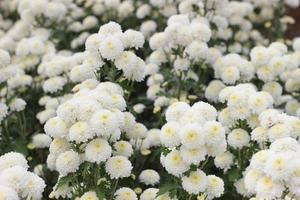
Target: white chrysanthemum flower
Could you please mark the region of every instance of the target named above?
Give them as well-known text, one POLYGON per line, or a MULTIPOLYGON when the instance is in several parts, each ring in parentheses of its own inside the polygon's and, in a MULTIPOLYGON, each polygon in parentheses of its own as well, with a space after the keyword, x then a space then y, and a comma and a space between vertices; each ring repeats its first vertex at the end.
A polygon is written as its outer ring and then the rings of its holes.
POLYGON ((169 173, 175 176, 179 176, 181 175, 189 169, 189 167, 187 163, 185 163, 179 151, 177 150, 173 150, 165 157, 164 161, 164 165, 168 173, 169 173))
POLYGON ((273 103, 273 99, 271 95, 269 93, 265 92, 257 92, 251 95, 250 96, 248 102, 249 108, 255 113, 260 113, 265 110, 271 107, 273 103))
POLYGON ((255 130, 254 128, 250 134, 251 135, 251 139, 260 143, 262 143, 266 141, 267 141, 268 137, 267 132, 268 134, 268 129, 258 126, 260 127, 256 127, 255 130))
POLYGON ((189 69, 190 65, 190 63, 189 59, 183 58, 178 57, 174 62, 174 69, 180 71, 185 71, 189 69))
POLYGON ((285 188, 281 182, 277 182, 273 180, 269 177, 267 176, 265 176, 258 179, 256 186, 256 195, 258 198, 265 199, 273 199, 281 197, 282 194, 285 188))
POLYGON ((17 112, 21 111, 25 109, 26 103, 23 99, 19 98, 15 98, 10 102, 9 106, 12 111, 17 111, 17 112))
POLYGON ((92 191, 87 191, 89 192, 85 192, 79 199, 80 200, 99 200, 99 198, 97 196, 96 192, 92 191))
POLYGON ((1 172, 6 169, 15 166, 19 166, 25 168, 23 169, 27 169, 29 167, 27 163, 27 161, 23 155, 19 153, 15 152, 8 152, 10 153, 6 153, 0 157, 0 172, 1 172))
POLYGON ((296 152, 300 151, 298 141, 293 138, 287 137, 285 138, 279 139, 274 141, 270 146, 270 150, 271 150, 276 153, 287 152, 287 154, 290 150, 292 152, 296 152))
POLYGON ((283 180, 287 181, 291 178, 293 166, 290 162, 294 158, 288 153, 281 153, 273 155, 267 159, 264 172, 274 180, 279 181, 283 181, 283 180))
POLYGON ((199 101, 201 102, 194 103, 192 107, 192 109, 198 112, 203 116, 205 120, 210 121, 216 120, 217 114, 217 110, 211 105, 205 102, 199 101))
POLYGON ((205 123, 204 128, 205 138, 206 144, 211 145, 215 145, 219 143, 220 141, 225 139, 225 129, 220 122, 214 121, 209 121, 205 123))
POLYGON ((113 133, 119 127, 118 120, 115 114, 112 112, 108 110, 103 109, 96 112, 95 112, 90 121, 91 126, 93 131, 98 135, 101 136, 105 136, 107 137, 113 133))
POLYGON ((253 169, 264 170, 266 163, 269 157, 271 157, 273 154, 273 152, 269 150, 262 150, 258 152, 253 155, 250 162, 250 167, 255 168, 253 169))
POLYGON ((273 125, 268 131, 268 136, 270 141, 276 141, 274 140, 278 139, 290 136, 291 126, 290 128, 287 124, 281 123, 280 123, 273 125))
POLYGON ((105 24, 101 26, 98 32, 98 33, 106 36, 108 35, 112 35, 117 33, 121 33, 122 31, 121 27, 118 23, 111 21, 110 22, 105 24))
POLYGON ((0 49, 0 61, 1 65, 0 63, 0 68, 2 68, 9 64, 11 60, 9 53, 7 51, 0 49))
POLYGON ((225 171, 226 171, 233 165, 234 155, 227 151, 215 157, 214 162, 216 166, 217 167, 223 169, 225 171))
POLYGON ((205 134, 203 128, 197 124, 187 124, 180 129, 179 136, 181 140, 181 143, 187 148, 198 148, 205 144, 205 134))
POLYGON ((224 183, 222 179, 214 175, 208 175, 207 177, 208 181, 207 188, 205 192, 208 196, 207 197, 208 199, 212 199, 220 197, 223 194, 224 190, 224 183))
POLYGON ((66 78, 58 76, 54 76, 56 77, 52 77, 45 81, 43 85, 43 90, 46 92, 53 93, 63 89, 63 87, 67 82, 66 78))
POLYGON ((266 128, 270 127, 279 121, 279 111, 274 109, 270 109, 266 110, 261 113, 260 112, 259 118, 260 124, 261 126, 266 128))
POLYGON ((240 73, 238 68, 234 66, 228 66, 230 67, 226 67, 223 71, 221 75, 221 79, 225 82, 224 83, 230 84, 234 84, 240 77, 240 73))
POLYGON ((72 150, 70 150, 60 154, 57 158, 56 163, 56 168, 59 173, 64 176, 72 172, 73 172, 77 171, 81 162, 81 159, 78 153, 72 150))
POLYGON ((247 170, 244 178, 245 188, 246 188, 248 192, 253 193, 255 193, 255 188, 257 183, 259 179, 264 174, 260 171, 255 169, 249 169, 251 170, 247 170))
POLYGON ((2 171, 0 175, 0 185, 6 186, 11 188, 19 192, 21 189, 22 183, 28 176, 29 172, 24 168, 20 166, 13 166, 2 171))
POLYGON ((146 137, 147 132, 147 128, 141 123, 136 123, 132 128, 132 129, 127 132, 126 131, 126 136, 130 139, 142 139, 146 137))
POLYGON ((154 200, 156 197, 159 190, 160 189, 154 188, 149 188, 145 190, 144 190, 142 194, 140 196, 140 200, 154 200))
POLYGON ((208 184, 208 180, 206 175, 203 171, 198 169, 198 170, 190 172, 188 176, 186 176, 182 177, 182 188, 190 194, 199 194, 200 192, 204 192, 206 189, 208 184))
POLYGON ((57 155, 66 151, 70 149, 71 149, 71 145, 70 144, 66 139, 60 138, 54 138, 50 145, 49 150, 51 154, 55 154, 57 155))
POLYGON ((88 123, 84 121, 79 121, 72 125, 69 130, 69 140, 74 141, 77 143, 85 142, 92 138, 94 135, 94 134, 89 124, 90 123, 88 123))
POLYGON ((205 59, 209 50, 207 44, 203 42, 196 40, 189 44, 185 49, 185 53, 190 59, 194 59, 196 60, 201 59, 205 59))
POLYGON ((98 164, 105 161, 111 156, 112 152, 112 151, 111 147, 107 141, 103 139, 98 138, 93 140, 88 143, 85 149, 85 157, 87 161, 92 162, 98 163, 98 164))
POLYGON ((167 147, 175 147, 179 145, 180 145, 181 141, 179 135, 180 124, 176 122, 167 122, 161 129, 160 135, 160 139, 162 144, 167 147))
POLYGON ((228 144, 234 148, 240 149, 248 145, 250 141, 250 137, 247 131, 244 130, 239 128, 240 129, 235 129, 231 131, 228 135, 228 144))
POLYGON ((33 144, 35 148, 44 148, 49 147, 52 141, 52 139, 50 138, 51 137, 45 134, 37 134, 33 136, 32 139, 32 144, 33 144))
POLYGON ((13 189, 9 187, 5 186, 0 186, 0 198, 3 200, 19 200, 19 197, 16 191, 13 189))
POLYGON ((150 185, 154 186, 155 184, 159 183, 160 179, 160 178, 159 174, 154 170, 148 169, 147 170, 143 170, 139 176, 139 181, 145 184, 146 185, 150 185))
POLYGON ((187 103, 183 102, 177 102, 175 103, 174 103, 170 106, 168 108, 165 115, 166 115, 166 118, 167 122, 175 121, 179 121, 179 120, 183 115, 186 112, 190 109, 190 107, 187 103))
POLYGON ((51 136, 52 137, 66 137, 68 133, 68 129, 67 125, 63 120, 58 117, 54 117, 50 119, 46 122, 46 123, 44 127, 45 133, 51 136))
POLYGON ((26 179, 22 181, 21 186, 21 196, 24 197, 35 199, 40 199, 42 198, 42 194, 46 186, 44 180, 35 174, 31 173, 29 173, 26 178, 26 179))
POLYGON ((1 102, 0 103, 0 122, 6 117, 8 113, 8 109, 7 105, 1 102))
POLYGON ((209 100, 213 102, 217 102, 218 100, 218 95, 223 88, 225 88, 225 86, 223 82, 218 80, 214 80, 212 81, 208 84, 208 85, 205 90, 205 97, 209 100))
POLYGON ((100 52, 102 57, 109 60, 113 60, 115 59, 123 52, 124 48, 121 40, 119 39, 115 36, 107 36, 101 43, 99 49, 100 52))
POLYGON ((129 29, 125 31, 123 35, 123 44, 125 48, 136 48, 134 49, 142 48, 145 41, 145 39, 142 33, 141 32, 130 29, 129 29))
POLYGON ((119 141, 117 142, 113 145, 115 150, 113 153, 115 155, 119 155, 127 157, 129 157, 133 154, 133 150, 132 146, 129 142, 125 141, 119 141))
POLYGON ((180 149, 180 153, 182 158, 184 162, 190 165, 193 164, 198 165, 201 161, 205 160, 206 154, 207 156, 207 151, 205 147, 196 148, 192 149, 193 148, 187 148, 183 147, 180 149))
POLYGON ((138 198, 135 192, 131 189, 127 187, 123 187, 119 189, 115 192, 114 197, 115 195, 115 200, 138 200, 138 198))
POLYGON ((130 176, 132 168, 132 164, 131 163, 126 157, 122 156, 114 156, 110 158, 109 158, 106 163, 105 165, 105 169, 112 179, 116 179, 130 176))

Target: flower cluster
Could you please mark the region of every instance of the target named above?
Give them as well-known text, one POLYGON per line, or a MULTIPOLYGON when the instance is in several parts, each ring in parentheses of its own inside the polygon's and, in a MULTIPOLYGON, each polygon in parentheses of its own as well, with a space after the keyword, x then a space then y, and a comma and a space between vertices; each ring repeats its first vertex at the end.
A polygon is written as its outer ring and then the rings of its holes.
POLYGON ((40 177, 35 174, 31 172, 27 171, 29 166, 28 167, 27 161, 22 154, 14 152, 10 152, 5 154, 0 157, 0 195, 2 199, 17 200, 23 198, 27 198, 37 200, 42 198, 42 194, 46 185, 44 181, 40 177))
POLYGON ((175 102, 166 110, 166 117, 167 123, 162 127, 160 137, 162 145, 167 148, 167 153, 161 155, 161 162, 168 173, 180 178, 181 184, 183 189, 190 194, 198 195, 203 192, 209 200, 221 195, 224 189, 223 187, 224 183, 220 178, 211 175, 207 176, 203 171, 203 161, 207 160, 209 156, 216 156, 222 153, 226 150, 226 146, 225 129, 220 122, 216 121, 217 115, 216 109, 211 105, 204 102, 198 102, 190 106, 184 102, 175 102))
POLYGON ((256 153, 252 156, 250 164, 248 168, 246 169, 243 181, 245 190, 244 196, 248 196, 255 195, 259 199, 273 199, 282 197, 283 193, 286 192, 285 195, 294 196, 297 198, 299 197, 299 191, 297 188, 299 185, 299 146, 298 142, 294 139, 289 137, 285 137, 275 141, 271 144, 269 149, 263 150, 256 153))

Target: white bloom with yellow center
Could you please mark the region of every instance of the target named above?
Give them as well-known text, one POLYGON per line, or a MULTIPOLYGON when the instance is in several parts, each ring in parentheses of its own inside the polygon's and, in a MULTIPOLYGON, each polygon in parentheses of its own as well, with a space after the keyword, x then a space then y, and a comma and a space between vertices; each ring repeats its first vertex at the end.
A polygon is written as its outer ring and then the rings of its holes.
POLYGON ((144 190, 142 194, 140 196, 140 200, 154 200, 157 195, 157 194, 159 190, 160 189, 154 188, 149 188, 145 190, 144 190))
POLYGON ((97 196, 96 192, 92 191, 90 191, 85 193, 78 199, 81 200, 99 200, 99 198, 97 196))
POLYGON ((243 130, 245 129, 235 129, 231 131, 228 135, 228 144, 234 148, 240 149, 248 145, 250 141, 250 137, 247 131, 243 130))
POLYGON ((216 166, 217 167, 222 169, 226 171, 227 170, 233 165, 233 161, 234 157, 233 154, 232 154, 228 151, 225 152, 215 157, 214 162, 216 166))
POLYGON ((119 189, 115 192, 114 197, 115 195, 115 200, 138 200, 136 193, 131 189, 127 187, 123 187, 119 189))
POLYGON ((218 143, 222 140, 225 140, 225 129, 220 122, 214 121, 207 121, 204 126, 205 138, 206 144, 210 145, 214 145, 218 143))
POLYGON ((180 129, 179 136, 183 145, 188 148, 198 148, 203 145, 205 144, 205 133, 202 127, 197 124, 187 124, 180 129))
POLYGON ((190 107, 187 103, 183 102, 177 102, 175 103, 174 103, 170 106, 168 108, 165 115, 166 115, 166 118, 167 122, 175 121, 179 121, 179 120, 183 115, 186 112, 190 109, 190 107))
POLYGON ((112 179, 116 179, 130 176, 132 168, 132 165, 130 161, 126 157, 122 156, 114 156, 110 158, 109 158, 106 163, 105 165, 105 169, 112 179))
POLYGON ((102 57, 109 60, 113 60, 117 58, 123 51, 124 49, 123 45, 121 41, 118 37, 114 36, 107 36, 101 43, 99 49, 100 52, 102 57))
POLYGON ((87 161, 92 162, 98 163, 98 164, 105 161, 111 156, 112 152, 112 151, 111 147, 107 141, 103 139, 98 138, 93 140, 88 143, 85 149, 85 156, 87 161))
POLYGON ((9 187, 4 186, 0 186, 0 199, 3 200, 19 200, 19 197, 16 191, 9 187))
POLYGON ((168 122, 161 128, 160 137, 161 143, 165 146, 170 148, 175 147, 179 145, 180 145, 180 139, 179 134, 180 124, 176 122, 168 122))
POLYGON ((189 169, 189 165, 186 163, 184 161, 179 151, 177 150, 173 150, 165 157, 164 161, 164 165, 168 173, 169 173, 175 176, 179 176, 181 175, 189 169))
POLYGON ((88 123, 84 121, 79 121, 72 125, 69 130, 69 138, 71 141, 75 141, 77 143, 85 142, 92 138, 94 135, 94 134, 89 124, 90 123, 88 123))
POLYGON ((97 135, 102 136, 106 136, 106 137, 112 134, 119 126, 118 120, 115 114, 112 112, 108 110, 104 109, 97 111, 92 117, 90 121, 91 126, 93 130, 97 135))
POLYGON ((271 199, 280 198, 282 194, 285 189, 283 184, 279 182, 273 180, 269 177, 268 176, 264 176, 259 179, 256 185, 256 194, 257 198, 262 199, 271 199))
POLYGON ((54 117, 50 119, 46 122, 46 123, 44 127, 45 133, 51 136, 52 137, 62 137, 62 138, 67 136, 68 132, 68 128, 67 123, 60 118, 58 117, 54 117))
POLYGON ((160 179, 160 177, 158 173, 155 170, 149 169, 145 170, 143 170, 139 176, 139 181, 145 184, 146 185, 152 185, 152 186, 159 183, 160 179))
POLYGON ((207 151, 205 147, 195 148, 194 149, 182 147, 181 146, 180 153, 184 161, 185 162, 190 165, 193 164, 198 165, 201 161, 205 160, 206 154, 207 156, 207 151))
POLYGON ((252 131, 250 134, 251 135, 251 139, 260 143, 267 141, 268 137, 267 133, 268 131, 268 129, 258 126, 260 127, 257 127, 253 130, 252 131))
POLYGON ((73 172, 77 171, 81 162, 81 159, 78 153, 72 150, 70 150, 60 154, 57 158, 56 163, 56 168, 59 173, 64 176, 72 172, 73 172))
POLYGON ((199 170, 190 172, 188 176, 186 176, 182 177, 182 188, 190 194, 199 194, 200 192, 204 192, 206 189, 208 184, 208 180, 206 175, 203 171, 198 169, 199 170))
POLYGON ((223 194, 224 190, 224 183, 222 179, 214 175, 208 175, 207 177, 208 181, 207 188, 205 192, 207 195, 208 199, 212 199, 220 197, 223 194))
POLYGON ((125 141, 119 141, 115 143, 114 142, 114 146, 113 144, 115 151, 112 153, 115 155, 119 155, 127 157, 129 157, 133 154, 133 150, 132 146, 129 142, 125 141))

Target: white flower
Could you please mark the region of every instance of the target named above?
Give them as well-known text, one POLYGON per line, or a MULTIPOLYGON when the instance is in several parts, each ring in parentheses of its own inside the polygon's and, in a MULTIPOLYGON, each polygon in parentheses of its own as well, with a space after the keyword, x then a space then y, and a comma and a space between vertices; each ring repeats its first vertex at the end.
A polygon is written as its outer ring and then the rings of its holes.
POLYGON ((98 33, 104 35, 112 35, 116 33, 121 33, 122 31, 121 27, 118 23, 111 21, 110 22, 105 24, 101 26, 98 33))
POLYGON ((59 154, 56 161, 56 168, 59 173, 64 176, 72 172, 73 172, 77 171, 81 162, 81 161, 80 157, 78 153, 72 150, 70 150, 63 153, 59 154))
POLYGON ((118 125, 118 120, 115 114, 112 112, 108 110, 103 109, 96 112, 95 112, 90 121, 90 122, 92 129, 97 135, 102 136, 106 136, 106 137, 112 134, 117 128, 118 130, 119 123, 118 125))
POLYGON ((275 155, 273 154, 272 156, 267 159, 264 172, 268 175, 274 180, 279 181, 284 181, 282 180, 288 181, 291 177, 292 173, 293 165, 291 162, 291 161, 293 157, 288 153, 278 153, 275 155))
POLYGON ((144 190, 142 194, 140 196, 140 200, 154 200, 157 195, 157 194, 159 190, 160 189, 154 188, 149 188, 145 190, 144 190))
POLYGON ((182 188, 190 194, 199 194, 200 192, 204 192, 206 189, 208 184, 208 180, 206 175, 203 171, 198 169, 198 170, 190 172, 188 176, 186 176, 182 177, 182 188))
POLYGON ((16 191, 13 189, 9 187, 4 186, 0 186, 0 195, 1 199, 6 200, 19 200, 19 197, 16 191))
POLYGON ((258 198, 267 199, 272 199, 281 197, 282 194, 285 188, 284 187, 280 182, 277 182, 273 180, 269 177, 267 176, 266 176, 259 178, 259 180, 257 181, 256 190, 255 188, 256 192, 258 198))
POLYGON ((27 169, 29 167, 27 163, 27 161, 23 155, 19 153, 13 152, 8 152, 10 153, 6 153, 0 157, 0 172, 1 172, 6 169, 15 166, 19 166, 25 168, 23 169, 27 169))
POLYGON ((2 68, 9 64, 11 60, 10 56, 8 52, 2 49, 0 49, 0 61, 1 65, 0 63, 0 68, 2 68))
POLYGON ((23 99, 19 98, 15 98, 10 102, 9 106, 12 111, 17 111, 17 112, 21 111, 25 109, 26 103, 23 99))
POLYGON ((184 58, 182 58, 178 57, 174 62, 174 69, 180 71, 185 71, 189 69, 190 65, 190 61, 188 59, 184 58))
POLYGON ((208 181, 207 190, 205 191, 208 195, 208 198, 211 199, 217 198, 221 196, 223 194, 224 190, 224 183, 222 179, 214 175, 208 175, 207 177, 208 181))
POLYGON ((217 167, 223 169, 225 171, 229 169, 233 163, 234 156, 228 151, 225 152, 215 157, 214 162, 216 166, 217 167))
POLYGON ((121 40, 114 36, 107 36, 101 43, 99 49, 100 52, 102 57, 109 60, 113 60, 115 59, 123 52, 124 48, 122 43, 121 40))
POLYGON ((248 145, 250 141, 250 137, 248 133, 244 130, 239 128, 240 129, 235 129, 231 131, 228 135, 228 144, 234 148, 240 149, 248 145))
POLYGON ((136 193, 131 189, 127 187, 123 187, 119 189, 115 192, 114 197, 115 195, 115 200, 138 200, 136 193))
POLYGON ((123 42, 124 48, 131 48, 133 47, 137 49, 140 48, 142 48, 145 40, 143 34, 140 32, 130 29, 124 32, 123 38, 123 42))
POLYGON ((113 145, 115 150, 114 153, 114 155, 119 155, 127 157, 129 157, 133 154, 133 150, 132 146, 129 142, 125 141, 119 141, 117 142, 113 145))
POLYGON ((7 105, 1 102, 0 103, 0 122, 6 117, 8 113, 8 109, 7 105))
POLYGON ((181 141, 179 135, 180 124, 176 122, 168 122, 161 128, 160 139, 162 144, 167 147, 175 147, 179 145, 180 145, 181 141))
POLYGON ((168 108, 165 115, 166 115, 166 118, 167 122, 174 121, 179 121, 180 117, 182 117, 182 115, 190 109, 190 107, 187 103, 183 102, 177 102, 175 103, 174 103, 170 106, 168 108))
POLYGON ((52 141, 52 139, 50 138, 51 137, 45 134, 37 134, 32 137, 32 142, 36 149, 37 148, 44 148, 49 147, 52 141))
POLYGON ((201 161, 205 160, 207 153, 207 151, 205 147, 195 148, 194 149, 190 148, 181 147, 180 152, 181 156, 183 160, 183 161, 190 165, 193 164, 198 165, 201 161))
POLYGON ((91 139, 94 135, 90 126, 87 122, 83 121, 79 121, 72 125, 69 130, 69 140, 74 141, 77 143, 85 142, 89 139, 91 139))
POLYGON ((98 163, 98 164, 105 161, 111 156, 112 152, 112 151, 111 147, 107 141, 99 138, 97 138, 88 143, 85 149, 85 156, 87 161, 92 162, 98 163))
POLYGON ((152 186, 158 183, 159 183, 160 179, 160 178, 159 174, 154 170, 148 169, 147 170, 143 170, 139 176, 139 181, 145 184, 146 185, 152 185, 152 186))
POLYGON ((209 121, 205 123, 204 128, 205 138, 206 144, 211 145, 215 145, 219 143, 220 141, 225 139, 225 130, 221 123, 220 123, 216 121, 209 121))
POLYGON ((54 118, 49 119, 46 123, 44 127, 45 133, 52 137, 67 137, 65 136, 69 133, 68 132, 67 124, 62 120, 58 117, 54 117, 54 118))
POLYGON ((187 124, 180 129, 179 136, 183 145, 188 148, 197 148, 202 146, 205 142, 205 134, 203 128, 197 124, 187 124))
POLYGON ((126 157, 120 156, 114 156, 110 158, 107 161, 105 165, 105 169, 112 179, 116 179, 130 176, 132 168, 132 164, 131 163, 126 157))
POLYGON ((91 191, 87 192, 86 192, 78 199, 81 200, 99 200, 96 193, 97 192, 91 191))
POLYGON ((166 167, 167 172, 175 176, 179 176, 181 175, 189 169, 189 166, 184 162, 182 157, 179 151, 177 150, 173 150, 165 157, 164 164, 165 169, 166 167))

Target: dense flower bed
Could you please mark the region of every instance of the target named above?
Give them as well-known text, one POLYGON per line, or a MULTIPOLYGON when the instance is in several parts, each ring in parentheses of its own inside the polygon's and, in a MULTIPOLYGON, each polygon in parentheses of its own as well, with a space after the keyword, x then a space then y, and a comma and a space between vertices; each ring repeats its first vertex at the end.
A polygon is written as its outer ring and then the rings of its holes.
POLYGON ((300 0, 78 0, 1 0, 0 8, 0 200, 30 199, 121 200, 207 200, 215 199, 294 200, 300 199, 300 37, 290 40, 283 38, 288 25, 295 21, 285 13, 288 8, 298 8, 300 0))

